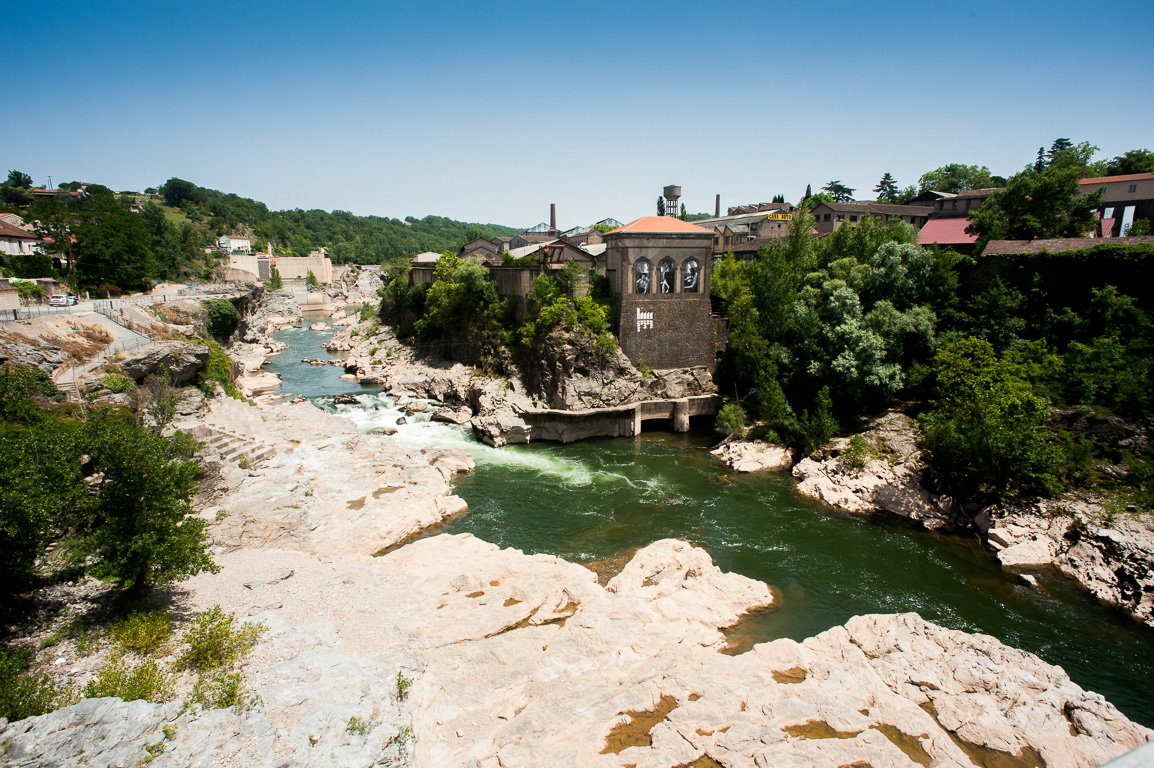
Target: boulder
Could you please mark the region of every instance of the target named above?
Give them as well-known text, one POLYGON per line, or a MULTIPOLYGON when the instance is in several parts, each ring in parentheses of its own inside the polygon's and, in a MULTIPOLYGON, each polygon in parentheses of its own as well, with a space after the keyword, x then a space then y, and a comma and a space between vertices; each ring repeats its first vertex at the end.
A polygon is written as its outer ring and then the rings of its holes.
POLYGON ((468 407, 455 408, 443 407, 436 410, 431 417, 433 421, 462 425, 468 423, 472 417, 472 412, 468 407))
POLYGON ((251 392, 255 392, 277 388, 281 385, 281 377, 277 374, 266 372, 259 372, 251 374, 247 374, 238 378, 235 383, 238 388, 251 392))
POLYGON ((491 415, 472 419, 475 436, 483 442, 494 447, 500 447, 511 444, 530 443, 531 426, 522 418, 511 412, 502 412, 491 415))
POLYGON ((793 465, 793 454, 787 446, 770 444, 759 440, 750 441, 739 440, 724 443, 710 453, 740 473, 767 470, 789 470, 793 465))
POLYGON ((182 342, 163 342, 144 346, 129 352, 129 356, 120 363, 126 374, 136 382, 141 383, 150 376, 166 372, 174 386, 182 386, 193 382, 198 372, 202 369, 210 354, 208 346, 182 342))

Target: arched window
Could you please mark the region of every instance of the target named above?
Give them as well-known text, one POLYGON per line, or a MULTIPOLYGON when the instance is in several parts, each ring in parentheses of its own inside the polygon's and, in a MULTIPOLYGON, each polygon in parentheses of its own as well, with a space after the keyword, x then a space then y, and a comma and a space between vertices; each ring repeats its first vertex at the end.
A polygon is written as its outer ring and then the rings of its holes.
POLYGON ((635 265, 635 292, 638 294, 646 294, 650 292, 651 274, 650 264, 644 260, 640 260, 635 265))
POLYGON ((658 276, 660 293, 666 294, 675 292, 676 276, 676 270, 672 259, 666 258, 660 263, 658 276))
POLYGON ((689 259, 684 263, 683 292, 698 292, 700 281, 700 265, 695 259, 689 259))

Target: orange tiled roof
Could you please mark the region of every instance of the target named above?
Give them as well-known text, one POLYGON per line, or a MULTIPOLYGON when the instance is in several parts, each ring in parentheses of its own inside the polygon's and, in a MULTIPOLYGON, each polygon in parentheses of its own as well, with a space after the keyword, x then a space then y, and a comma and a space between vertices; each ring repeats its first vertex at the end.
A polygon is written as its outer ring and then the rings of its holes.
POLYGON ((712 231, 674 217, 647 216, 636 220, 611 231, 606 234, 625 233, 681 233, 704 234, 713 235, 712 231))

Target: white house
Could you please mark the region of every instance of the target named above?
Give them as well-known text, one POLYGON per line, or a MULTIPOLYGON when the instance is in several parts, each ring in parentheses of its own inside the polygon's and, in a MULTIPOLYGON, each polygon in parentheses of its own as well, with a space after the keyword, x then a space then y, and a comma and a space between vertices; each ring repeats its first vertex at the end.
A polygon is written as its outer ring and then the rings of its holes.
POLYGON ((232 235, 224 235, 218 241, 218 245, 221 251, 225 253, 252 253, 252 247, 250 238, 232 235))

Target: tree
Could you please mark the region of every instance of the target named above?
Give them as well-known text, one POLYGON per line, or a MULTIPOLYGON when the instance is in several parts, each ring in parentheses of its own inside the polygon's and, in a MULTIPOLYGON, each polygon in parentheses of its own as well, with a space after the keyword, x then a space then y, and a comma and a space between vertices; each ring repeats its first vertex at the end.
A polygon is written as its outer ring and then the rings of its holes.
POLYGON ((29 215, 35 222, 34 232, 42 241, 40 249, 49 254, 54 254, 62 258, 66 256, 69 263, 73 263, 74 255, 71 231, 75 215, 67 200, 56 196, 37 199, 30 208, 29 215))
POLYGON ((1154 152, 1147 149, 1133 149, 1108 161, 1105 171, 1106 175, 1123 175, 1154 172, 1154 152))
POLYGON ((275 265, 270 265, 270 275, 269 279, 265 284, 266 289, 273 291, 280 290, 283 286, 283 280, 278 270, 275 265))
POLYGON ((1012 239, 1029 240, 1044 238, 1080 237, 1094 226, 1094 212, 1101 202, 1101 190, 1080 196, 1080 170, 1073 164, 1060 163, 1041 172, 1029 167, 1010 179, 1006 188, 992 194, 980 208, 970 213, 966 232, 977 236, 976 252, 980 253, 990 239, 1012 239))
POLYGON ((175 207, 180 207, 185 200, 195 204, 206 202, 208 196, 207 191, 188 181, 177 178, 172 178, 160 187, 160 192, 166 204, 175 207))
POLYGON ((29 174, 16 170, 10 170, 7 179, 7 185, 19 188, 31 188, 33 183, 31 176, 29 174))
POLYGON ((1040 172, 1046 169, 1046 156, 1044 147, 1039 147, 1036 160, 1033 167, 1035 172, 1040 172))
POLYGON ((95 194, 76 207, 76 224, 74 228, 77 278, 81 286, 111 285, 126 290, 141 290, 148 286, 154 270, 154 258, 149 246, 149 233, 141 218, 110 194, 95 194))
POLYGON ((984 490, 998 497, 1022 493, 1047 493, 1053 486, 1060 453, 1046 438, 1046 426, 1049 420, 1048 408, 1042 400, 1028 392, 1007 361, 998 357, 988 343, 971 337, 944 344, 934 360, 938 398, 932 402, 933 409, 922 419, 923 444, 929 460, 958 491, 966 494, 984 490))
POLYGON ((233 302, 227 299, 204 300, 203 305, 207 311, 207 329, 215 338, 227 339, 235 331, 240 321, 240 314, 233 302))
POLYGON ((310 269, 308 269, 306 277, 306 283, 309 288, 315 289, 319 289, 319 282, 314 272, 310 269))
POLYGON ((102 478, 97 489, 91 548, 100 561, 94 570, 100 576, 120 581, 133 595, 142 596, 158 585, 173 582, 204 571, 218 572, 208 551, 207 521, 195 515, 189 500, 199 471, 191 459, 196 449, 195 441, 183 432, 171 441, 129 424, 105 409, 92 414, 85 425, 90 459, 102 478))
POLYGON ((683 202, 680 207, 680 218, 684 221, 687 217, 687 213, 686 208, 683 202))
POLYGON ((952 163, 927 172, 919 178, 918 193, 930 191, 956 193, 967 190, 988 188, 993 186, 991 174, 987 166, 968 165, 952 163))
POLYGON ((896 203, 898 198, 898 188, 894 179, 890 173, 886 172, 873 191, 877 194, 877 199, 879 202, 896 203))
POLYGON ((659 196, 657 200, 657 216, 666 216, 666 210, 665 201, 663 197, 659 196))
POLYGON ((774 204, 785 204, 784 194, 777 194, 772 198, 771 202, 774 204))
POLYGON ((834 202, 852 202, 855 189, 846 187, 838 179, 830 182, 821 189, 831 196, 834 202))

